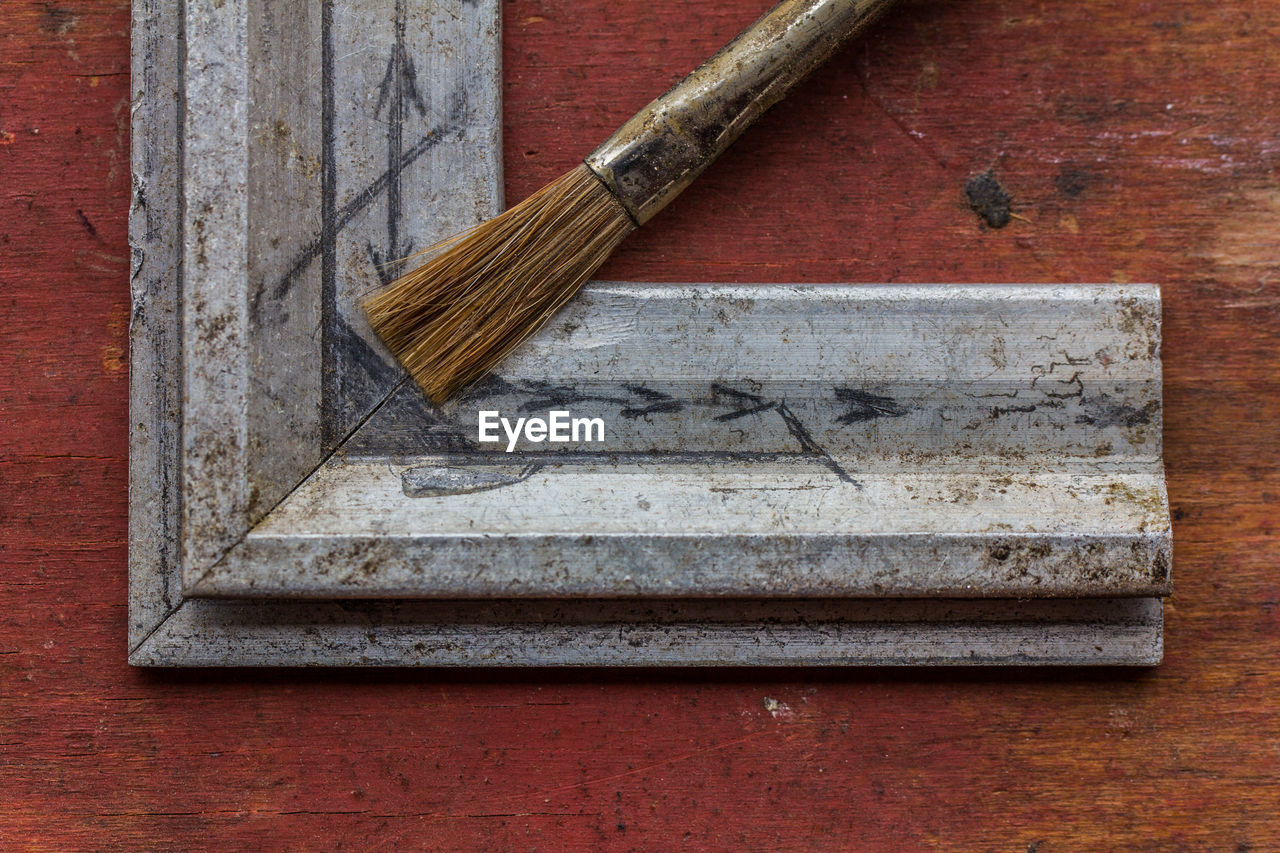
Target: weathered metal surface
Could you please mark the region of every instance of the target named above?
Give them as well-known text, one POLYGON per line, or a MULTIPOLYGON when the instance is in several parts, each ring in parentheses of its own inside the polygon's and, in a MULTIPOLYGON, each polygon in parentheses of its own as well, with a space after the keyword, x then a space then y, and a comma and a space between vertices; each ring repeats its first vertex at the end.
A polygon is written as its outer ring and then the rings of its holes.
POLYGON ((188 592, 200 595, 347 596, 1100 596, 1165 594, 1171 584, 1168 512, 1160 460, 1159 298, 1155 287, 1039 286, 639 286, 597 284, 505 366, 501 376, 433 416, 394 417, 396 463, 375 452, 381 411, 331 464, 321 468, 211 569, 189 579, 188 592), (479 411, 545 416, 552 408, 601 419, 605 441, 575 445, 520 442, 514 455, 476 441, 479 411))
POLYGON ((316 266, 321 279, 323 331, 325 446, 332 450, 391 390, 403 375, 368 326, 357 299, 394 278, 394 263, 444 238, 497 214, 502 208, 499 4, 494 0, 477 2, 396 0, 327 4, 331 19, 326 44, 326 149, 323 160, 334 165, 324 176, 326 216, 335 223, 330 236, 321 240, 316 266))
POLYGON ((183 135, 180 165, 184 204, 182 269, 184 394, 183 559, 187 566, 211 565, 323 458, 394 386, 400 372, 378 346, 353 304, 356 296, 382 282, 390 262, 500 209, 497 3, 410 3, 406 0, 308 3, 193 0, 185 5, 186 66, 177 74, 183 135))
POLYGON ((657 602, 457 602, 257 604, 192 600, 133 653, 132 663, 151 666, 297 665, 306 666, 654 666, 1063 665, 1082 664, 1144 666, 1159 663, 1162 653, 1162 604, 1158 599, 993 601, 657 602))
POLYGON ((993 473, 941 474, 919 469, 862 474, 861 486, 837 480, 820 466, 796 460, 786 463, 741 463, 730 465, 629 463, 547 467, 505 485, 418 498, 408 497, 400 474, 383 463, 332 467, 300 490, 190 589, 192 594, 298 596, 578 596, 921 596, 988 597, 1150 595, 1169 591, 1169 541, 1162 529, 1162 497, 1155 476, 1088 472, 1037 474, 1002 466, 993 473))
MULTIPOLYGON (((592 283, 558 318, 502 365, 500 376, 436 411, 409 387, 390 400, 346 446, 345 457, 496 451, 476 442, 478 410, 537 415, 555 407, 606 420, 605 444, 559 445, 554 454, 638 452, 823 452, 864 465, 882 460, 937 461, 946 472, 956 465, 986 467, 985 457, 1160 466, 1160 293, 1152 286, 645 285, 592 283)), ((520 443, 521 452, 547 454, 551 445, 520 443)))
POLYGON ((132 194, 129 227, 131 255, 129 526, 129 649, 133 649, 182 604, 179 548, 182 462, 181 292, 179 288, 184 230, 175 226, 182 203, 180 128, 182 124, 180 25, 174 6, 166 0, 136 0, 132 11, 132 194))
POLYGON ((1168 523, 1160 461, 1158 293, 1152 288, 731 288, 598 285, 486 386, 447 411, 431 410, 368 341, 350 299, 380 281, 378 264, 498 208, 497 4, 288 4, 199 1, 181 5, 135 2, 132 395, 130 594, 130 658, 139 665, 288 664, 574 664, 1153 663, 1160 659, 1160 595, 1168 589, 1168 523), (608 443, 551 455, 531 444, 508 456, 474 445, 474 415, 482 404, 513 411, 545 403, 608 419, 608 443), (366 597, 529 594, 628 596, 628 602, 229 602, 182 597, 182 586, 204 594, 366 597), (881 595, 1070 595, 1087 601, 812 601, 794 596, 881 595), (704 595, 758 597, 754 602, 697 600, 704 595), (651 595, 693 597, 655 604, 651 595))
POLYGON ((717 53, 643 109, 585 159, 586 165, 610 188, 638 224, 644 224, 673 199, 742 134, 744 130, 846 42, 880 16, 893 0, 783 0, 717 53))

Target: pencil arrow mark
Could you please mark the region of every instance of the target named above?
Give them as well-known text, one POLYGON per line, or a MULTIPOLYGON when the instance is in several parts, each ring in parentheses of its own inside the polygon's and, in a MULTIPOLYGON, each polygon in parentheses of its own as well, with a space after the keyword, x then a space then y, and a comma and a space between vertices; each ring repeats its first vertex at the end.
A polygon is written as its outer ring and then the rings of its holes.
POLYGON ((427 113, 427 108, 424 100, 418 90, 416 69, 403 41, 403 28, 401 22, 397 20, 397 40, 388 59, 386 72, 379 85, 379 97, 374 112, 375 119, 381 117, 383 111, 389 104, 393 105, 391 120, 395 119, 398 114, 403 119, 405 101, 409 102, 423 118, 427 113))
POLYGON ((395 278, 390 265, 414 252, 412 240, 402 240, 400 229, 403 212, 402 190, 404 135, 404 125, 415 110, 421 119, 428 115, 428 107, 419 89, 417 72, 407 47, 406 0, 395 0, 395 41, 388 59, 385 73, 378 87, 379 94, 373 116, 380 119, 386 111, 387 141, 387 173, 390 178, 387 189, 387 247, 385 256, 369 247, 369 254, 381 283, 385 285, 395 278))
MULTIPOLYGON (((302 246, 285 273, 268 289, 261 289, 254 293, 251 306, 255 315, 260 315, 263 309, 262 301, 264 297, 274 301, 285 298, 316 258, 323 254, 325 242, 344 232, 351 221, 361 214, 375 201, 387 193, 392 177, 391 173, 385 172, 363 188, 347 203, 335 211, 332 225, 323 229, 302 246)), ((397 166, 401 169, 407 168, 436 146, 460 138, 466 129, 454 124, 429 130, 406 152, 397 166)))
MULTIPOLYGON (((401 260, 401 256, 392 251, 385 259, 372 242, 368 242, 366 246, 367 254, 381 286, 386 286, 392 283, 397 277, 400 266, 397 262, 401 260)), ((408 254, 412 254, 412 249, 408 249, 408 254)))
POLYGON ((519 411, 547 410, 580 402, 601 402, 619 406, 619 416, 632 420, 653 414, 680 412, 685 405, 670 395, 638 383, 623 384, 621 388, 627 392, 626 396, 618 396, 587 393, 569 385, 558 385, 543 381, 529 381, 521 384, 518 390, 533 396, 520 405, 519 411))
POLYGON ((862 390, 838 386, 834 391, 836 400, 846 407, 844 412, 836 417, 836 422, 846 426, 883 417, 897 418, 905 415, 909 412, 905 407, 890 397, 875 394, 862 390))

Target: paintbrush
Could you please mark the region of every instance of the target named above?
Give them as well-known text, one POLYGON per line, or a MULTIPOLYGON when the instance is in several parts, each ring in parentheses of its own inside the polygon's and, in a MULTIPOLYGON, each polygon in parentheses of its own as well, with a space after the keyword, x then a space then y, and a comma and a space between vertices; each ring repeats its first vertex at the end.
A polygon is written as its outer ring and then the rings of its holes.
POLYGON ((670 90, 646 106, 575 168, 505 213, 419 253, 426 261, 362 302, 373 329, 431 399, 440 404, 490 371, 524 340, 546 323, 578 290, 627 235, 659 212, 759 117, 849 39, 873 22, 893 0, 783 0, 670 90))

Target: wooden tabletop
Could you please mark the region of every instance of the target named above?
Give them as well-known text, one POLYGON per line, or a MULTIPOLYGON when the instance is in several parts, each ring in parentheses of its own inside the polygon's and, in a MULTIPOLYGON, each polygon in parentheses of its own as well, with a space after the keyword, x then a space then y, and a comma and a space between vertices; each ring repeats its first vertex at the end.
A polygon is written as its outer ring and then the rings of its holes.
MULTIPOLYGON (((1280 12, 1261 0, 1034 4, 992 0, 910 2, 802 86, 669 209, 631 239, 598 276, 623 280, 754 282, 1156 282, 1165 288, 1165 452, 1175 527, 1174 596, 1167 607, 1166 662, 1155 670, 547 672, 137 671, 125 665, 129 122, 129 12, 126 0, 6 0, 0 27, 0 565, 0 849, 254 849, 1183 851, 1280 850, 1280 282, 1280 12)), ((508 0, 504 7, 506 188, 512 202, 564 171, 635 110, 759 15, 762 0, 686 3, 673 0, 508 0)))

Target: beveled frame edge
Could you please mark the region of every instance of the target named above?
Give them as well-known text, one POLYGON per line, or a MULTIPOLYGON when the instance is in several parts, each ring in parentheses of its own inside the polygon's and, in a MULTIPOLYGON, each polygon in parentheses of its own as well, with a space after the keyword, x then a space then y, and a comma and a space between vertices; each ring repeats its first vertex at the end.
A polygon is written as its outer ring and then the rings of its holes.
MULTIPOLYGON (((131 23, 131 195, 129 237, 131 251, 129 533, 129 648, 132 653, 184 607, 184 539, 184 420, 186 388, 184 316, 185 266, 189 261, 187 241, 192 220, 187 214, 188 145, 187 74, 190 26, 231 37, 248 13, 240 0, 235 12, 200 0, 133 0, 131 23)), ((474 135, 474 161, 465 169, 482 184, 473 195, 480 215, 493 215, 502 207, 501 89, 497 86, 471 104, 484 123, 474 135)), ((213 518, 218 531, 191 539, 214 563, 236 545, 253 524, 341 447, 319 448, 273 504, 252 511, 232 500, 235 518, 213 518)), ((501 74, 501 0, 487 0, 478 15, 486 34, 487 56, 475 69, 449 51, 450 60, 467 77, 501 74)), ((243 485, 243 472, 238 472, 237 488, 243 485)), ((331 14, 327 0, 321 16, 331 14)))
MULTIPOLYGON (((857 472, 856 492, 891 480, 894 492, 911 495, 899 508, 933 512, 929 526, 903 534, 850 528, 747 544, 729 515, 720 530, 688 530, 647 515, 653 531, 585 526, 581 532, 545 529, 526 513, 510 526, 472 536, 465 520, 445 530, 396 524, 401 513, 412 516, 414 501, 368 502, 369 493, 399 494, 399 477, 382 458, 325 466, 184 591, 197 598, 279 598, 733 597, 1104 597, 1168 595, 1171 557, 1167 500, 1160 460, 1160 294, 1156 285, 845 285, 636 284, 595 282, 503 368, 501 388, 518 388, 523 380, 572 389, 575 375, 622 383, 618 389, 580 388, 581 395, 618 394, 655 376, 646 393, 664 392, 690 420, 703 404, 700 391, 674 381, 691 363, 765 380, 756 393, 786 398, 789 417, 841 472, 857 472), (781 345, 769 322, 804 328, 825 342, 855 314, 886 323, 874 333, 898 372, 928 377, 937 342, 910 349, 918 333, 899 324, 936 311, 946 316, 926 322, 942 341, 964 328, 976 342, 996 334, 1003 355, 997 374, 983 358, 986 344, 952 350, 965 369, 947 373, 947 390, 974 407, 981 424, 997 422, 992 400, 1015 411, 1048 411, 1049 425, 991 430, 1018 442, 1009 459, 990 458, 979 467, 1012 506, 1031 506, 1025 518, 998 508, 1001 529, 1016 530, 1019 551, 1046 549, 1034 565, 1013 573, 1003 557, 988 558, 1002 542, 994 527, 980 533, 947 514, 957 502, 945 487, 931 495, 928 480, 944 469, 960 489, 972 489, 971 468, 984 453, 999 453, 981 431, 966 433, 972 459, 958 451, 918 469, 901 453, 884 469, 857 454, 868 445, 833 413, 809 406, 810 388, 774 389, 768 367, 814 347, 799 331, 781 345), (1060 357, 1083 398, 1105 387, 1114 410, 1142 416, 1123 424, 1114 416, 1101 426, 1051 380, 1060 357), (1051 511, 1036 495, 1063 498, 1064 483, 1036 470, 1098 478, 1090 499, 1075 495, 1070 510, 1051 511), (680 330, 697 326, 716 316, 731 347, 710 332, 686 348, 680 330), (1058 356, 1058 346, 1071 353, 1125 352, 1131 355, 1089 366, 1089 359, 1058 356), (1055 532, 1026 532, 1060 515, 1071 524, 1055 532), (704 559, 720 547, 735 549, 732 562, 704 559), (737 337, 744 327, 759 331, 759 349, 737 337), (1115 443, 1114 457, 1099 461, 1093 448, 1115 443), (1139 511, 1126 528, 1104 520, 1139 511), (1013 405, 1002 398, 1024 392, 1029 370, 1032 390, 1013 405), (601 343, 594 330, 603 328, 620 350, 601 343), (1036 392, 1037 370, 1048 366, 1050 377, 1036 392), (619 332, 616 317, 644 317, 619 332), (580 333, 591 347, 565 344, 580 333), (792 579, 782 567, 804 564, 792 579)), ((851 357, 872 387, 915 412, 915 391, 884 379, 857 344, 851 357)), ((473 425, 475 408, 519 408, 526 400, 518 395, 459 403, 473 425)), ((701 435, 685 433, 680 465, 720 462, 699 454, 701 435)), ((564 474, 540 481, 548 497, 583 484, 564 474)), ((909 418, 873 421, 877 434, 918 428, 909 418)), ((830 492, 827 511, 857 517, 861 509, 830 492)), ((717 476, 715 492, 750 491, 747 484, 717 476)), ((660 506, 672 496, 647 493, 653 482, 630 482, 660 506)), ((668 421, 639 419, 660 435, 668 421)), ((498 513, 501 507, 477 505, 481 515, 498 513)), ((614 497, 593 492, 595 498, 613 506, 614 497)), ((825 381, 847 382, 838 370, 825 381)), ((892 516, 891 503, 874 509, 892 516)))
POLYGON ((185 0, 135 0, 132 6, 131 113, 131 164, 132 178, 129 235, 131 254, 129 528, 129 650, 134 651, 182 606, 179 536, 181 513, 181 283, 184 233, 177 211, 182 210, 184 99, 179 95, 184 85, 185 0))
MULTIPOLYGON (((188 30, 191 25, 214 32, 237 26, 222 9, 224 4, 202 5, 202 0, 133 0, 131 23, 131 196, 129 234, 131 252, 129 536, 129 649, 134 650, 183 606, 184 398, 184 277, 190 219, 187 215, 187 96, 188 30)), ((486 123, 476 135, 476 162, 467 169, 484 177, 477 199, 485 199, 490 216, 502 208, 501 87, 494 87, 491 96, 474 105, 486 123)), ((213 520, 228 529, 193 541, 209 540, 217 549, 204 555, 216 563, 271 506, 257 509, 249 518, 239 505, 236 518, 213 520)), ((483 70, 463 69, 463 76, 501 74, 501 2, 490 0, 479 20, 492 40, 483 70)), ((281 494, 280 500, 337 451, 316 447, 316 456, 281 494)))
POLYGON ((414 237, 428 243, 501 210, 500 1, 482 0, 457 8, 448 0, 420 3, 403 0, 325 0, 300 7, 285 0, 186 0, 177 17, 159 26, 181 28, 183 49, 170 76, 166 61, 143 63, 144 80, 175 91, 177 148, 170 158, 165 139, 145 140, 139 170, 154 166, 156 153, 175 162, 183 186, 170 213, 182 226, 175 267, 179 272, 179 346, 167 364, 181 364, 181 521, 178 547, 187 589, 337 449, 392 392, 402 375, 365 326, 351 300, 386 279, 386 261, 413 250, 403 239, 412 219, 414 237), (406 54, 410 16, 419 60, 429 71, 419 76, 406 54), (347 388, 342 377, 378 373, 372 383, 347 388), (382 133, 386 128, 387 160, 370 155, 382 133), (363 57, 391 47, 385 74, 381 63, 363 57), (386 225, 372 211, 386 205, 386 225), (282 66, 281 53, 292 62, 292 76, 282 66), (290 80, 303 90, 288 96, 290 80))
POLYGON ((129 580, 128 660, 138 666, 283 665, 610 665, 929 664, 933 663, 1154 665, 1162 656, 1162 602, 1158 599, 1091 600, 1037 603, 1007 612, 1010 602, 901 604, 900 620, 833 618, 831 607, 867 607, 845 602, 822 602, 817 620, 772 625, 768 613, 755 611, 762 621, 719 621, 715 630, 677 620, 678 614, 629 624, 573 621, 556 629, 528 621, 536 613, 516 607, 512 621, 477 620, 488 629, 468 632, 439 618, 460 608, 457 603, 256 603, 183 600, 179 548, 182 496, 182 228, 169 227, 183 200, 183 98, 184 54, 185 1, 133 0, 133 181, 130 218, 132 316, 131 321, 129 580), (956 617, 965 611, 984 618, 972 624, 956 617), (637 643, 653 652, 641 660, 634 655, 637 643), (544 641, 530 646, 531 627, 544 641))
POLYGON ((1163 602, 1154 598, 1021 602, 876 600, 804 602, 586 602, 588 613, 577 612, 563 602, 454 602, 260 603, 188 600, 134 650, 129 661, 137 666, 277 666, 576 667, 935 666, 939 665, 1024 666, 1154 666, 1163 658, 1163 602))

